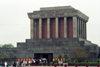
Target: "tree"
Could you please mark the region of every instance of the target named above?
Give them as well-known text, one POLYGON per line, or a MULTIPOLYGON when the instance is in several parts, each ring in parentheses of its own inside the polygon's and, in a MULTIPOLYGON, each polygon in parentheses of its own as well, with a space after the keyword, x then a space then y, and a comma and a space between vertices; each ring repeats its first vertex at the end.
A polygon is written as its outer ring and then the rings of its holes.
POLYGON ((57 65, 57 60, 56 59, 53 61, 55 65, 56 63, 57 65))
POLYGON ((8 57, 8 55, 4 52, 0 51, 0 60, 8 57))
POLYGON ((17 57, 15 56, 14 55, 12 59, 15 61, 16 61, 17 57))
POLYGON ((67 55, 64 55, 64 58, 67 59, 68 58, 67 55))
POLYGON ((61 62, 62 55, 61 57, 61 53, 58 57, 61 62))
POLYGON ((69 53, 68 56, 71 58, 78 59, 76 60, 81 61, 86 58, 90 56, 90 53, 86 50, 82 48, 76 48, 72 49, 69 53))
POLYGON ((12 44, 5 44, 0 48, 9 48, 14 47, 12 44))

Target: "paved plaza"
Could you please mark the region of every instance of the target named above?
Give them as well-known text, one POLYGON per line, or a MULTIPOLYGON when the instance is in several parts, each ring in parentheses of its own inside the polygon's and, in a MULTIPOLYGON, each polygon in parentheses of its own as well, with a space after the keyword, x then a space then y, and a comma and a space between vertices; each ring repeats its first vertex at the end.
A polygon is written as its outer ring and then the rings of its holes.
MULTIPOLYGON (((55 67, 53 66, 24 66, 27 67, 55 67)), ((96 66, 87 66, 90 67, 98 67, 96 66)), ((74 66, 66 66, 69 67, 76 67, 74 66)), ((87 67, 85 66, 77 66, 80 67, 87 67)), ((63 66, 56 66, 59 67, 65 67, 63 66)))

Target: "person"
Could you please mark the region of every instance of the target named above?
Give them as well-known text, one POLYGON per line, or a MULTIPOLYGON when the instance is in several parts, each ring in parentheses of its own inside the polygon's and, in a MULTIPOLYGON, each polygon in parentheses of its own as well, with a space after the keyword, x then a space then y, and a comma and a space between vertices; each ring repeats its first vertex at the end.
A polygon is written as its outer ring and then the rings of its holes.
POLYGON ((14 65, 12 66, 16 67, 16 62, 14 60, 14 65))
POLYGON ((13 65, 13 62, 10 61, 10 67, 14 66, 13 65))
POLYGON ((28 63, 29 63, 29 67, 30 66, 30 62, 31 64, 30 59, 28 63))
POLYGON ((4 63, 5 62, 2 62, 2 66, 5 66, 4 63))
POLYGON ((5 66, 6 67, 7 67, 7 63, 6 60, 4 64, 5 66))
POLYGON ((21 61, 21 66, 23 66, 23 61, 21 61))
POLYGON ((17 61, 16 60, 16 65, 19 66, 19 62, 17 61))
POLYGON ((27 66, 29 66, 29 62, 27 60, 27 66))
POLYGON ((24 66, 28 66, 28 64, 26 60, 26 65, 24 66))
POLYGON ((25 67, 26 63, 26 61, 23 61, 24 67, 25 67))
POLYGON ((20 67, 21 65, 21 60, 20 62, 20 67))
POLYGON ((2 67, 2 61, 0 64, 0 67, 2 67))
POLYGON ((8 66, 12 65, 10 64, 12 63, 8 62, 8 66))

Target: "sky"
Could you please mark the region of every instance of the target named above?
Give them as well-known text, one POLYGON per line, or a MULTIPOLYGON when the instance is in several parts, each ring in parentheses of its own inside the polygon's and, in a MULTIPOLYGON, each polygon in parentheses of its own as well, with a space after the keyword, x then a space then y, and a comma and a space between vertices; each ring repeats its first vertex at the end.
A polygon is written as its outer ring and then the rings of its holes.
POLYGON ((87 40, 91 41, 93 43, 98 44, 96 45, 100 46, 100 0, 0 0, 0 43, 1 45, 5 44, 9 44, 10 43, 14 45, 15 47, 17 46, 17 42, 25 42, 25 39, 30 39, 30 19, 28 17, 27 13, 28 13, 38 10, 42 7, 46 7, 63 6, 69 6, 69 5, 79 10, 85 14, 89 17, 89 19, 87 23, 87 40))

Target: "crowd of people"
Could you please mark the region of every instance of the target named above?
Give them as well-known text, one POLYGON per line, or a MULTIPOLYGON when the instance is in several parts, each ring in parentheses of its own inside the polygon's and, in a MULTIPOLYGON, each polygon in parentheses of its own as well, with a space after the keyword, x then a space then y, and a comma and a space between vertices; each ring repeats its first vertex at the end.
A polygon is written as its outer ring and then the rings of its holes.
POLYGON ((0 63, 0 67, 5 66, 6 67, 11 66, 9 67, 14 67, 18 66, 16 67, 20 66, 18 67, 23 66, 31 66, 40 65, 42 61, 43 62, 47 62, 41 59, 35 59, 30 61, 24 61, 26 60, 22 61, 24 60, 20 61, 8 61, 2 62, 0 63))

